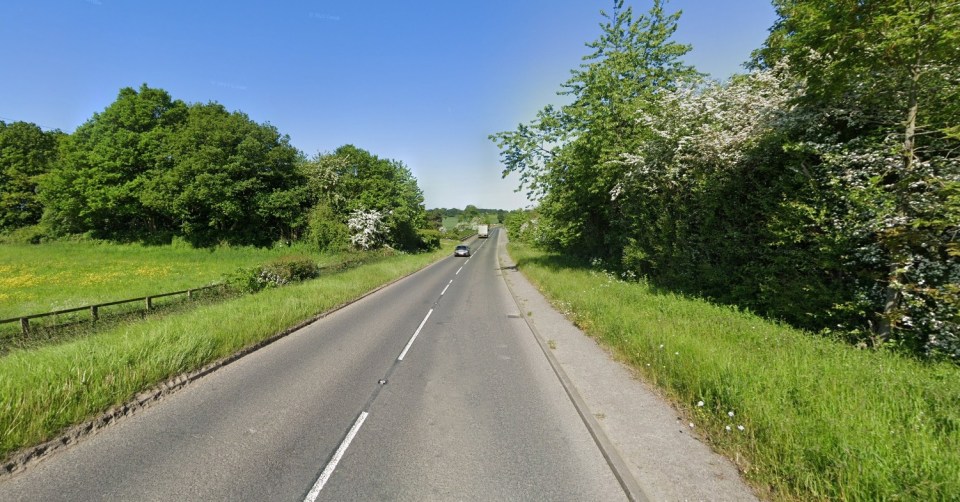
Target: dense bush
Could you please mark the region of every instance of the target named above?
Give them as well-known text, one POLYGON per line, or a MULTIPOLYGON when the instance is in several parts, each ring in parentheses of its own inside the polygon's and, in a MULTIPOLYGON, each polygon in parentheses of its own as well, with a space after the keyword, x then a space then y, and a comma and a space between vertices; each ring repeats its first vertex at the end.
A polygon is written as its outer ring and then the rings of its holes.
POLYGON ((417 232, 420 243, 421 250, 428 251, 440 248, 441 243, 440 241, 443 234, 438 230, 426 229, 422 229, 417 232))
POLYGON ((41 225, 30 225, 21 227, 4 232, 0 232, 0 244, 4 243, 19 244, 38 244, 47 239, 47 232, 41 225))
POLYGON ((540 232, 539 225, 538 212, 531 210, 519 210, 508 213, 505 217, 504 226, 509 233, 510 239, 534 245, 541 243, 539 236, 540 232))
POLYGON ((350 238, 349 229, 345 223, 341 221, 337 215, 328 204, 318 203, 311 211, 308 218, 308 229, 307 238, 310 244, 322 251, 329 251, 333 252, 345 250, 349 246, 350 238))
POLYGON ((276 287, 317 277, 320 271, 319 267, 315 261, 310 258, 301 256, 286 256, 257 267, 240 269, 226 279, 227 284, 236 290, 247 293, 253 293, 269 287, 276 287))

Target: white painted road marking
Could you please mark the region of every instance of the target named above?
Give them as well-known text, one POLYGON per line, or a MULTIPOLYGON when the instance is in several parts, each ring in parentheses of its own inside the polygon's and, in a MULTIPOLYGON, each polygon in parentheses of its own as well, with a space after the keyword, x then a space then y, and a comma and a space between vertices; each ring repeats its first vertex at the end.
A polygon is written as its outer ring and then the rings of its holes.
POLYGON ((410 339, 401 353, 398 358, 398 361, 402 361, 410 348, 434 310, 431 308, 428 312, 423 320, 413 335, 410 339))
POLYGON ((368 415, 368 412, 362 412, 359 416, 330 461, 320 475, 318 479, 306 497, 304 502, 315 502, 319 494, 323 487, 329 479, 342 457, 359 430, 368 415))
MULTIPOLYGON (((359 416, 336 451, 328 464, 327 464, 305 499, 305 502, 315 502, 320 492, 332 475, 337 466, 350 444, 357 434, 369 414, 368 412, 364 411, 359 416)), ((400 354, 397 360, 402 361, 435 309, 431 308, 426 315, 400 354)), ((453 280, 450 280, 439 296, 443 296, 452 284, 453 280)), ((457 271, 455 275, 459 274, 463 267, 462 265, 457 271)), ((464 264, 464 266, 470 262, 469 257, 464 264)))

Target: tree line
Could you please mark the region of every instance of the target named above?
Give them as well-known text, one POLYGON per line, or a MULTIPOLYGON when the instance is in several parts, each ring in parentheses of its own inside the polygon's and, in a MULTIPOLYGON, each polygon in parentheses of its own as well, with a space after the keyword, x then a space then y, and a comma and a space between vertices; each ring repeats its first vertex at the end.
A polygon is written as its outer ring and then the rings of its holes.
POLYGON ((436 208, 427 210, 427 217, 430 227, 434 228, 438 228, 443 225, 444 218, 456 218, 458 222, 465 223, 495 221, 502 224, 507 213, 504 209, 491 209, 477 208, 475 205, 467 204, 464 209, 454 208, 436 208))
POLYGON ((778 17, 764 45, 756 50, 745 73, 718 84, 681 60, 691 48, 672 40, 681 13, 667 13, 663 0, 654 0, 649 12, 637 16, 619 0, 604 18, 600 38, 586 45, 593 50, 560 90, 571 103, 542 109, 533 121, 491 136, 500 148, 505 175, 516 172, 529 195, 539 201, 535 210, 509 216, 506 223, 525 239, 641 277, 658 286, 727 303, 858 344, 899 348, 928 357, 960 358, 960 3, 946 0, 774 0, 778 17))
POLYGON ((230 112, 218 103, 187 103, 172 98, 166 91, 142 85, 139 89, 123 88, 115 101, 69 134, 58 131, 46 132, 27 122, 0 123, 0 231, 31 231, 33 240, 81 233, 100 239, 162 243, 177 237, 197 246, 225 244, 266 246, 277 242, 307 240, 323 249, 388 246, 413 251, 434 245, 436 240, 424 235, 425 217, 423 194, 409 169, 402 162, 382 158, 349 144, 330 152, 307 156, 290 145, 289 138, 270 124, 258 124, 241 112, 230 112))

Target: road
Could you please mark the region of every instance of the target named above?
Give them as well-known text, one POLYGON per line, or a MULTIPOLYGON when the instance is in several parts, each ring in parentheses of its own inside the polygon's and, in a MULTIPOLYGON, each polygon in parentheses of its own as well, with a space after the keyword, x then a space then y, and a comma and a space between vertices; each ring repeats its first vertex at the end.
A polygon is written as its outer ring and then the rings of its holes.
POLYGON ((499 230, 492 231, 491 238, 475 242, 471 259, 450 257, 200 379, 159 402, 0 482, 0 500, 604 500, 625 500, 622 489, 519 312, 500 275, 495 244, 499 230))

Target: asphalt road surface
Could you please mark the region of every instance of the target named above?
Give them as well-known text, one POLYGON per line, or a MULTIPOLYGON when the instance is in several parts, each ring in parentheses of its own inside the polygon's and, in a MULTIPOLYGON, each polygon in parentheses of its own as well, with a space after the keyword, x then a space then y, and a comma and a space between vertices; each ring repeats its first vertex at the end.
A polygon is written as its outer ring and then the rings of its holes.
POLYGON ((196 381, 165 399, 1 481, 0 500, 176 500, 624 500, 625 494, 543 354, 503 282, 496 257, 497 229, 489 239, 475 241, 470 259, 450 257, 196 381))

